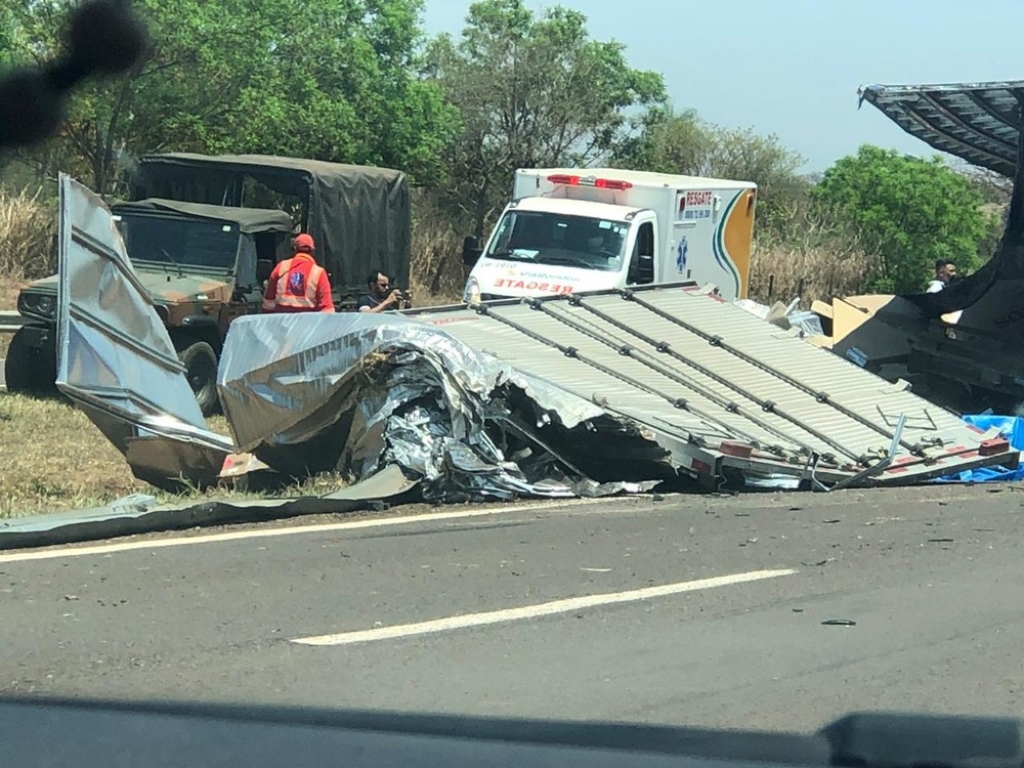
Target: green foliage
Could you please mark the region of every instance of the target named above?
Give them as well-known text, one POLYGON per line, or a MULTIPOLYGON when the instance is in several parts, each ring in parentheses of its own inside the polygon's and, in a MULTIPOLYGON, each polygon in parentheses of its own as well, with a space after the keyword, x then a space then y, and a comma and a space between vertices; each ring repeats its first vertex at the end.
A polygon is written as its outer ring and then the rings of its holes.
MULTIPOLYGON (((424 40, 420 20, 424 0, 133 0, 152 30, 153 48, 138 69, 119 79, 87 83, 77 91, 60 135, 5 166, 6 187, 50 190, 57 171, 68 171, 102 193, 119 194, 120 171, 138 154, 171 151, 280 154, 400 168, 431 189, 431 205, 423 208, 431 234, 430 265, 422 277, 433 288, 459 281, 443 262, 454 241, 438 222, 462 232, 473 226, 479 235, 509 195, 515 168, 605 163, 636 169, 754 181, 759 189, 756 232, 762 277, 800 285, 813 277, 822 291, 850 288, 865 273, 871 291, 920 291, 937 258, 952 258, 964 273, 995 252, 1009 195, 1005 180, 982 172, 959 173, 936 160, 919 160, 869 146, 835 164, 816 187, 798 173, 804 160, 772 135, 713 125, 691 110, 677 112, 667 105, 662 75, 629 67, 622 44, 591 39, 584 14, 557 5, 535 15, 522 0, 481 0, 470 6, 461 35, 424 40)), ((73 0, 8 0, 0 4, 0 67, 43 61, 56 53, 73 0)))
POLYGON ((447 101, 459 109, 463 129, 443 152, 453 201, 472 218, 479 233, 492 212, 508 197, 515 168, 586 164, 608 152, 629 128, 627 109, 664 100, 662 76, 628 67, 622 44, 590 39, 584 14, 555 5, 536 18, 521 0, 484 0, 471 5, 460 41, 443 34, 431 42, 427 54, 427 76, 442 87, 447 101))
MULTIPOLYGON (((135 0, 135 8, 149 24, 155 44, 146 62, 126 78, 87 85, 76 94, 65 129, 51 150, 32 154, 47 175, 63 169, 84 177, 100 192, 112 191, 118 165, 137 154, 160 151, 247 152, 290 155, 361 164, 383 164, 403 169, 426 181, 438 176, 438 154, 458 124, 455 110, 443 101, 440 88, 417 78, 421 0, 221 0, 215 3, 204 0, 135 0)), ((35 0, 8 8, 15 21, 0 39, 12 58, 39 59, 55 50, 64 19, 74 0, 35 0)))
POLYGON ((810 183, 797 173, 804 158, 787 148, 773 135, 760 135, 752 129, 735 129, 718 126, 705 122, 692 110, 676 113, 669 109, 655 106, 641 118, 637 134, 629 136, 616 147, 613 160, 617 166, 665 173, 693 175, 755 182, 758 186, 758 232, 779 236, 806 201, 810 183))
POLYGON ((973 270, 980 263, 979 249, 990 227, 981 208, 983 198, 969 179, 946 166, 940 158, 924 159, 901 155, 896 151, 865 145, 854 155, 840 159, 827 172, 811 193, 815 206, 836 212, 855 226, 868 250, 879 255, 874 273, 869 276, 869 288, 880 293, 907 293, 921 291, 932 273, 934 262, 942 257, 954 260, 961 275, 973 270))

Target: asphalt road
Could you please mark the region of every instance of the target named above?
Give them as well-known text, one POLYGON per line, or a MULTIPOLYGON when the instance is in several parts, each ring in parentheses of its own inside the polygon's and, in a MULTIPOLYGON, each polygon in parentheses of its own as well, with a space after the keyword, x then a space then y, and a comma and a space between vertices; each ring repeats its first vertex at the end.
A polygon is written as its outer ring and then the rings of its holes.
POLYGON ((332 518, 178 535, 165 535, 41 552, 0 553, 0 692, 234 701, 796 730, 813 728, 849 710, 861 708, 1024 716, 1024 665, 1020 660, 1024 605, 1020 491, 944 487, 830 495, 766 495, 737 498, 674 497, 504 509, 436 508, 427 516, 332 518))

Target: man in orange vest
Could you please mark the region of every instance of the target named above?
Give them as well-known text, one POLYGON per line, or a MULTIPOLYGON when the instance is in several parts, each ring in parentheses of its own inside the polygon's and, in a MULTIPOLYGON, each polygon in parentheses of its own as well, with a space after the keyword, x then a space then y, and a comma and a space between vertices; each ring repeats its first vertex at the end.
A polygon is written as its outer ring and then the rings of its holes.
POLYGON ((295 238, 293 257, 278 263, 273 270, 268 281, 262 305, 262 312, 335 312, 330 282, 325 270, 314 261, 315 246, 312 236, 303 232, 295 238))

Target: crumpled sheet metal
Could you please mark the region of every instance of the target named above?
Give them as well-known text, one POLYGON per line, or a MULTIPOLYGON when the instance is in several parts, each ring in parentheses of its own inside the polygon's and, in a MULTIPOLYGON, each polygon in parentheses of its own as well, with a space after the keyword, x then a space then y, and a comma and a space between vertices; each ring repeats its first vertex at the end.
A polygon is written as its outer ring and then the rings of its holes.
POLYGON ((0 550, 41 547, 169 530, 259 522, 293 516, 316 514, 336 514, 361 510, 379 510, 393 503, 401 503, 416 486, 416 482, 405 477, 399 467, 389 467, 368 479, 325 496, 316 497, 255 499, 233 498, 209 499, 170 506, 158 505, 156 497, 137 494, 117 500, 102 508, 53 513, 30 517, 0 520, 0 550))
MULTIPOLYGON (((57 387, 75 402, 127 458, 131 444, 141 438, 165 442, 170 451, 176 443, 186 443, 204 455, 203 465, 217 464, 233 448, 228 438, 209 431, 166 330, 144 288, 138 283, 109 211, 96 194, 64 174, 60 180, 58 319, 57 326, 58 364, 57 387)), ((203 478, 185 472, 185 479, 199 483, 203 478)))
POLYGON ((251 316, 235 320, 225 343, 219 370, 219 391, 234 440, 208 430, 170 339, 148 295, 135 278, 120 235, 103 201, 68 176, 60 177, 58 385, 123 453, 136 477, 165 489, 217 483, 227 455, 248 452, 279 473, 300 477, 324 471, 342 471, 361 484, 387 470, 401 469, 429 500, 459 500, 526 495, 564 497, 646 489, 675 472, 667 451, 595 404, 509 366, 432 327, 403 318, 348 314, 251 316))
POLYGON ((359 479, 394 463, 421 479, 424 497, 439 500, 485 497, 600 495, 625 490, 641 490, 673 472, 665 452, 635 432, 626 439, 642 454, 652 472, 632 477, 599 477, 572 471, 573 461, 559 461, 563 453, 547 444, 541 432, 563 436, 575 430, 629 432, 600 407, 548 383, 522 373, 432 327, 400 316, 342 314, 244 316, 233 323, 226 339, 218 377, 219 394, 239 451, 251 452, 274 469, 298 475, 321 471, 345 471, 359 479), (518 459, 509 457, 509 440, 518 459))

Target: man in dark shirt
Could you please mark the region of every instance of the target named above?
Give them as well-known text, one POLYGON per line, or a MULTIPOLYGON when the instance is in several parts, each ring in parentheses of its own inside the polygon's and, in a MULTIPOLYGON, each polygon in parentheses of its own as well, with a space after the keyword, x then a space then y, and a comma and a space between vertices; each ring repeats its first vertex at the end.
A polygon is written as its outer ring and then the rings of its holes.
POLYGON ((377 313, 397 309, 407 309, 412 307, 411 296, 391 287, 389 277, 379 270, 374 270, 367 276, 368 293, 359 299, 357 307, 359 312, 366 312, 377 313))

